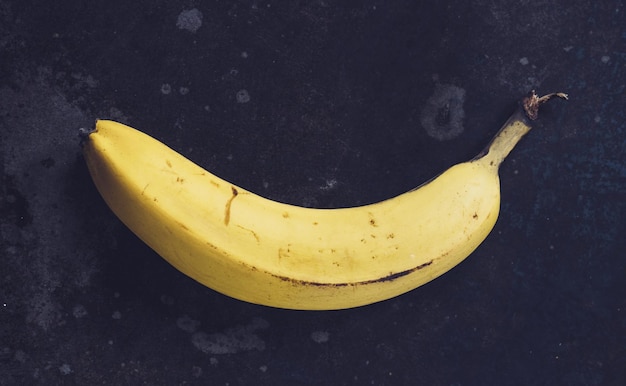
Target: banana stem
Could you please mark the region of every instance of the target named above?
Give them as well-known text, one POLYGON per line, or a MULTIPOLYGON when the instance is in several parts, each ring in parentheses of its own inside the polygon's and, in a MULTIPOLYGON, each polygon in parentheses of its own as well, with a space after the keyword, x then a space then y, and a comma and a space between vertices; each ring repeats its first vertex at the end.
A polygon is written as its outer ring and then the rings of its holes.
POLYGON ((528 96, 523 99, 520 105, 498 132, 489 144, 474 160, 486 163, 496 171, 504 160, 524 135, 530 131, 532 127, 531 122, 538 118, 538 114, 539 106, 548 101, 556 97, 567 100, 568 96, 564 93, 553 93, 538 97, 534 90, 528 96))

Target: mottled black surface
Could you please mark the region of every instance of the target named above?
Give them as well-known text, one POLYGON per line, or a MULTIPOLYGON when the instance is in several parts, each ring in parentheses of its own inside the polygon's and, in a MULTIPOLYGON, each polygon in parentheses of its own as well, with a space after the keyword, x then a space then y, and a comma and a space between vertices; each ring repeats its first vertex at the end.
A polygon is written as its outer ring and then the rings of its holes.
POLYGON ((486 0, 425 2, 349 1, 274 2, 238 1, 0 1, 0 255, 0 385, 110 384, 313 385, 626 385, 626 112, 626 10, 624 1, 520 1, 486 0), (95 117, 119 119, 153 135, 220 176, 269 197, 296 204, 323 207, 354 205, 381 200, 414 187, 452 165, 478 153, 509 115, 518 99, 533 87, 539 92, 568 91, 572 100, 545 105, 535 129, 519 144, 501 170, 503 201, 500 218, 492 234, 467 261, 430 284, 392 300, 352 310, 329 312, 296 312, 251 305, 222 296, 186 278, 137 240, 108 210, 92 184, 79 151, 78 127, 92 127, 95 117))

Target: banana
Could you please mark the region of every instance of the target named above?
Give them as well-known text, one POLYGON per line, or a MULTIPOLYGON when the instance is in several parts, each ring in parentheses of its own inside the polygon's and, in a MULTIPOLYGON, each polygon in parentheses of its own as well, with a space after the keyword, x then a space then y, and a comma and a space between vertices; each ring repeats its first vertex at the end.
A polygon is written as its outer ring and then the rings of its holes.
POLYGON ((131 231, 176 268, 193 279, 221 293, 247 302, 287 309, 322 310, 351 308, 385 300, 407 292, 442 275, 470 255, 489 234, 497 220, 500 204, 499 166, 516 144, 530 129, 540 104, 556 96, 567 99, 567 94, 555 93, 539 98, 533 91, 504 125, 484 151, 472 160, 453 166, 432 180, 399 196, 369 205, 332 209, 306 208, 273 201, 248 191, 205 170, 157 140, 132 128, 113 121, 98 120, 93 131, 82 131, 83 153, 95 186, 111 209, 131 231))

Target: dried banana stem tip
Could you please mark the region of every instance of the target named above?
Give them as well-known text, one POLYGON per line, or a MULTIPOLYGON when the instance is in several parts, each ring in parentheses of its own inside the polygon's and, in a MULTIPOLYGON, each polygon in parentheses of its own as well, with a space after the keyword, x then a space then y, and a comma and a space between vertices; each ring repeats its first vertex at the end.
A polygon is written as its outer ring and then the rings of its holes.
POLYGON ((538 114, 539 106, 544 103, 555 97, 562 98, 560 99, 568 100, 568 94, 559 92, 547 94, 539 98, 533 89, 529 95, 523 99, 522 104, 525 111, 529 119, 534 120, 538 119, 538 114))

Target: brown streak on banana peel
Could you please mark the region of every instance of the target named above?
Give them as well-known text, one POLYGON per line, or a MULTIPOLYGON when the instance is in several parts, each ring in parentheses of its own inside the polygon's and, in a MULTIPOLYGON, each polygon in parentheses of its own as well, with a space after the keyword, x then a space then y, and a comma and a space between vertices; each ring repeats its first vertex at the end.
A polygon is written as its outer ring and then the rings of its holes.
POLYGON ((228 200, 225 205, 225 212, 224 223, 227 227, 229 225, 230 217, 231 207, 233 200, 237 197, 238 193, 237 189, 231 185, 232 195, 228 200))
POLYGON ((315 282, 295 279, 290 277, 272 274, 271 275, 283 281, 291 282, 295 284, 318 287, 336 287, 357 286, 392 281, 407 275, 431 265, 434 261, 432 260, 407 270, 395 273, 391 273, 388 275, 380 278, 356 282, 342 283, 331 283, 315 282))
POLYGON ((252 230, 248 228, 246 228, 240 225, 236 225, 241 229, 250 232, 255 239, 258 245, 259 243, 260 245, 260 239, 257 233, 252 230))

